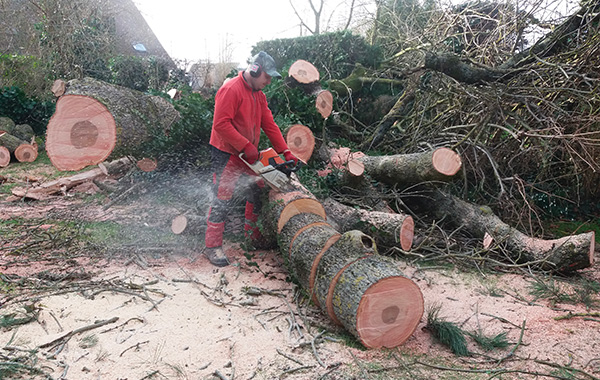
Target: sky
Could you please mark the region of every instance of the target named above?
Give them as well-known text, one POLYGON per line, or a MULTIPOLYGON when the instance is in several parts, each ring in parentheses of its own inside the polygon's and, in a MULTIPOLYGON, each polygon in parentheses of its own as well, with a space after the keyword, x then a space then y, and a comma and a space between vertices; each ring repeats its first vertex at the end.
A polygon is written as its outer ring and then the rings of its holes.
POLYGON ((172 58, 180 60, 197 61, 203 59, 209 59, 213 62, 227 61, 221 58, 230 55, 231 61, 245 64, 250 55, 252 46, 262 40, 300 36, 299 22, 288 0, 164 0, 133 0, 161 43, 172 58), (222 54, 229 50, 231 54, 222 54))

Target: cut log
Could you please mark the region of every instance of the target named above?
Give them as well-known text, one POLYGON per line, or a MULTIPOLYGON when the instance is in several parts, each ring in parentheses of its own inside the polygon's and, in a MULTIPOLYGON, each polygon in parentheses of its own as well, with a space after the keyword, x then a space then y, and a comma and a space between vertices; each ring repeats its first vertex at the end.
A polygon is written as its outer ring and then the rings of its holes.
POLYGON ((419 203, 437 218, 451 221, 454 226, 463 226, 472 236, 482 239, 483 244, 487 247, 492 247, 494 243, 513 261, 519 263, 530 263, 532 267, 559 273, 567 273, 593 266, 594 261, 595 235, 593 231, 556 239, 548 240, 530 237, 503 222, 489 207, 475 205, 464 201, 454 196, 437 191, 429 193, 425 201, 419 203))
POLYGON ((12 193, 17 197, 38 200, 48 199, 53 195, 66 193, 71 188, 84 182, 91 181, 102 176, 106 176, 106 171, 110 175, 115 175, 123 173, 134 165, 130 158, 126 157, 104 164, 105 169, 96 168, 67 177, 59 178, 59 179, 44 183, 37 187, 32 187, 24 188, 16 187, 12 189, 12 193))
POLYGON ((315 144, 315 138, 310 128, 299 124, 294 124, 286 131, 286 141, 291 152, 297 157, 304 162, 307 163, 313 152, 315 144))
POLYGON ((13 130, 14 130, 15 124, 12 119, 11 119, 7 117, 0 117, 0 131, 4 131, 10 134, 12 134, 13 130))
POLYGON ((319 72, 311 63, 304 60, 299 60, 294 62, 288 71, 290 80, 286 80, 286 84, 290 87, 298 87, 302 89, 305 94, 311 95, 316 97, 315 102, 315 107, 322 117, 326 119, 331 115, 333 108, 333 96, 331 92, 322 88, 319 81, 320 77, 319 72))
POLYGON ((66 89, 66 85, 65 81, 61 79, 56 79, 53 83, 51 90, 55 97, 59 97, 63 95, 64 94, 66 89))
POLYGON ((14 154, 15 158, 20 162, 33 162, 37 159, 38 153, 38 147, 36 143, 32 144, 21 144, 15 149, 14 154))
POLYGON ((171 224, 171 230, 175 235, 184 234, 189 235, 193 234, 198 235, 204 234, 206 230, 206 216, 192 215, 180 214, 173 218, 171 224))
POLYGON ((350 333, 357 337, 366 348, 393 348, 404 342, 413 334, 419 323, 424 311, 424 301, 421 291, 413 281, 403 276, 396 264, 391 259, 377 255, 370 255, 349 264, 337 280, 332 297, 332 305, 334 313, 350 333))
POLYGON ((347 206, 330 198, 322 202, 326 212, 336 223, 341 231, 359 230, 372 236, 379 246, 392 247, 398 246, 405 251, 411 250, 414 237, 414 223, 413 218, 409 215, 395 213, 372 211, 347 206))
POLYGON ((376 244, 372 238, 360 231, 352 230, 342 234, 330 223, 322 205, 303 187, 294 179, 295 191, 277 192, 273 190, 269 193, 269 207, 264 207, 263 221, 265 228, 277 231, 277 242, 286 262, 289 272, 308 293, 315 304, 321 307, 323 311, 357 337, 362 344, 369 348, 394 347, 401 345, 413 333, 423 314, 423 297, 417 285, 403 275, 393 261, 377 254, 376 244))
POLYGON ((15 151, 20 145, 24 144, 28 143, 27 142, 20 139, 9 133, 5 131, 0 131, 0 146, 3 146, 7 148, 11 153, 15 151))
POLYGON ((317 110, 321 115, 326 120, 331 114, 333 110, 333 96, 331 92, 327 90, 322 90, 318 92, 315 102, 315 106, 317 110))
POLYGON ((24 141, 28 142, 33 140, 35 135, 33 128, 28 124, 20 124, 15 126, 12 133, 15 137, 16 137, 24 141))
POLYGON ((151 136, 152 130, 166 132, 180 116, 169 101, 157 96, 152 96, 133 90, 88 78, 81 80, 73 80, 68 82, 65 94, 58 99, 55 112, 47 127, 46 150, 53 165, 60 170, 79 170, 89 165, 94 165, 117 155, 143 155, 143 145, 151 136))
POLYGON ((151 172, 157 169, 158 164, 156 160, 151 158, 144 158, 142 159, 137 161, 136 165, 141 171, 146 172, 151 172))
POLYGON ((1 146, 0 147, 0 167, 7 167, 9 164, 11 159, 10 152, 7 147, 1 146))
POLYGON ((297 60, 289 67, 288 74, 298 82, 304 84, 308 84, 313 83, 319 81, 320 77, 319 71, 311 63, 304 60, 297 60))
POLYGON ((429 181, 449 181, 458 173, 462 166, 462 162, 460 156, 452 150, 447 148, 438 148, 432 151, 417 153, 400 155, 380 156, 367 156, 359 152, 339 154, 337 156, 347 157, 347 161, 355 159, 364 164, 365 173, 377 180, 387 184, 408 186, 429 181))

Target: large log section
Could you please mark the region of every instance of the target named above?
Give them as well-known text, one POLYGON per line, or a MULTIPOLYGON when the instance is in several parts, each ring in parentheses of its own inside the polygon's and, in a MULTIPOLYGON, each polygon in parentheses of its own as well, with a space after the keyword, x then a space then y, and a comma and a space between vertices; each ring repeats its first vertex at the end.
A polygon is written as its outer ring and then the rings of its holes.
POLYGON ((355 230, 341 234, 329 223, 323 205, 295 180, 295 191, 283 192, 270 191, 269 196, 269 207, 264 208, 264 221, 271 221, 272 225, 266 227, 277 232, 279 248, 286 260, 289 272, 308 293, 312 299, 333 321, 342 325, 367 348, 394 347, 401 345, 415 330, 423 314, 424 303, 421 291, 415 283, 404 276, 393 261, 377 254, 376 244, 370 236, 355 230))
POLYGON ((464 201, 454 196, 437 191, 432 191, 422 198, 421 207, 425 208, 437 219, 445 219, 451 221, 454 226, 461 226, 473 236, 481 239, 486 248, 495 243, 504 249, 505 254, 509 255, 512 260, 519 263, 529 263, 536 268, 561 273, 566 273, 592 266, 594 262, 595 235, 594 231, 552 240, 547 240, 530 237, 504 223, 489 207, 475 205, 464 201))
POLYGON ((65 92, 57 101, 56 110, 47 127, 46 150, 53 165, 60 170, 79 170, 89 165, 95 165, 110 157, 126 155, 136 155, 140 147, 150 136, 153 127, 167 131, 174 122, 178 120, 179 114, 169 102, 157 96, 150 96, 138 91, 89 78, 68 81, 65 92))
MULTIPOLYGON (((443 147, 430 151, 408 154, 381 156, 368 156, 361 152, 352 152, 347 148, 339 148, 324 150, 320 154, 322 159, 328 161, 333 167, 347 172, 348 176, 360 177, 365 174, 378 181, 391 185, 408 186, 430 181, 449 181, 460 171, 462 164, 460 156, 451 149, 443 147)), ((323 174, 327 174, 326 170, 323 174)))

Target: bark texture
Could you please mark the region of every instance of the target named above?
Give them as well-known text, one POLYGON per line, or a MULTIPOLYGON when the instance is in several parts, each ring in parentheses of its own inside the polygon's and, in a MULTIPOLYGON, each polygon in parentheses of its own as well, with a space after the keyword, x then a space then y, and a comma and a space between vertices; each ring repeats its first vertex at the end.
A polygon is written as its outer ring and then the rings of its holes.
POLYGON ((79 170, 89 165, 95 165, 110 157, 140 154, 142 145, 151 137, 151 131, 155 128, 165 131, 179 118, 179 114, 169 102, 159 97, 147 95, 141 92, 89 78, 74 80, 68 82, 65 94, 58 99, 55 112, 50 121, 47 129, 46 150, 53 165, 60 170, 79 170))
POLYGON ((265 227, 276 231, 278 244, 291 274, 310 295, 313 301, 334 321, 342 325, 359 339, 362 344, 369 348, 392 347, 400 345, 413 333, 423 313, 423 300, 421 292, 415 283, 403 276, 394 262, 377 254, 377 247, 374 239, 357 229, 342 233, 331 223, 322 204, 296 181, 295 190, 285 193, 272 190, 269 194, 269 204, 265 208, 262 220, 266 222, 265 227), (356 264, 363 261, 363 265, 356 264))
POLYGON ((436 191, 429 194, 426 201, 422 203, 436 218, 450 220, 454 226, 461 226, 475 237, 480 238, 487 247, 496 244, 509 254, 513 261, 519 263, 528 263, 540 269, 559 273, 566 273, 592 266, 594 262, 595 236, 594 231, 556 239, 548 240, 530 237, 505 223, 493 213, 489 207, 471 204, 451 195, 436 191))

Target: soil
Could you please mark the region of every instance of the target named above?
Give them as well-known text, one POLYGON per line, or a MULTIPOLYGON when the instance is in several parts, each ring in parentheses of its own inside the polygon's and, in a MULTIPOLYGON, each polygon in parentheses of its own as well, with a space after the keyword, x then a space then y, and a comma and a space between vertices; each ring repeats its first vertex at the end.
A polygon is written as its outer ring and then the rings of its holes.
MULTIPOLYGON (((528 272, 492 273, 461 269, 450 265, 424 267, 411 264, 411 258, 397 258, 403 273, 421 288, 427 309, 415 333, 401 346, 393 349, 367 350, 305 299, 305 295, 289 278, 283 261, 276 250, 245 251, 241 240, 240 213, 231 215, 225 248, 232 265, 216 269, 201 254, 202 234, 172 235, 169 222, 182 212, 205 211, 208 182, 187 173, 178 178, 153 180, 155 184, 117 202, 111 194, 89 186, 85 191, 96 194, 68 192, 43 201, 9 201, 6 193, 0 203, 0 233, 6 233, 0 246, 0 323, 11 317, 33 316, 28 323, 0 329, 0 378, 104 379, 469 379, 600 378, 600 318, 595 290, 586 304, 561 302, 557 297, 536 298, 530 289, 536 281, 560 287, 561 294, 574 294, 582 278, 593 284, 600 281, 599 264, 565 280, 528 272), (469 356, 456 356, 436 339, 427 325, 427 311, 439 307, 439 316, 469 332, 478 332, 490 336, 506 333, 508 347, 486 351, 467 336, 469 356), (70 245, 58 245, 65 221, 87 225, 117 224, 121 240, 70 245), (7 374, 8 363, 13 363, 14 375, 7 374), (44 243, 34 240, 44 235, 44 243)), ((33 168, 0 172, 6 184, 26 185, 34 176, 40 182, 55 174, 50 166, 41 164, 33 168)))

